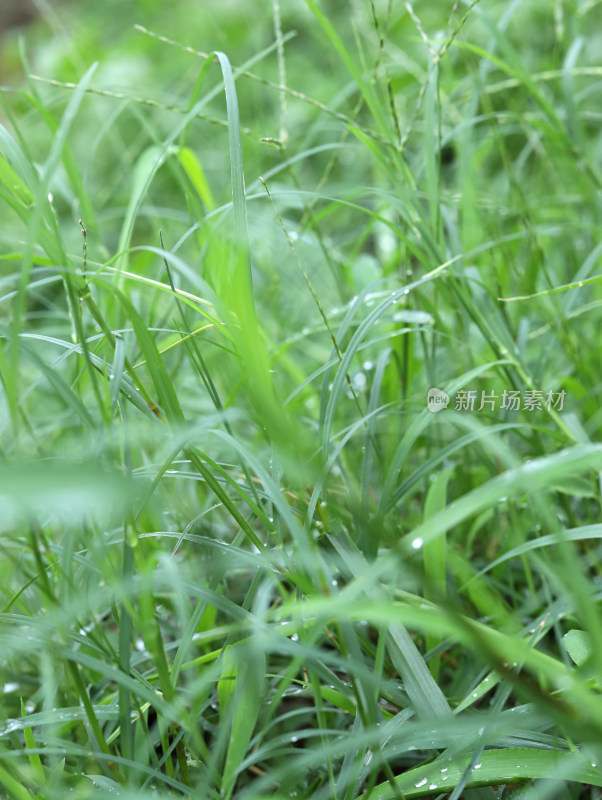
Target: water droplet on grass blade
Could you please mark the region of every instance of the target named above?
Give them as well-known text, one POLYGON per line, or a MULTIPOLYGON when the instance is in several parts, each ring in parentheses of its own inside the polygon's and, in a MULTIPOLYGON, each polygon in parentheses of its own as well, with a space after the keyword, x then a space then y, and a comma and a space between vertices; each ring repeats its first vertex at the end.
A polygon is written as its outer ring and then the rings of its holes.
POLYGON ((367 382, 366 375, 362 372, 358 372, 353 376, 352 381, 353 388, 360 391, 365 389, 367 382))

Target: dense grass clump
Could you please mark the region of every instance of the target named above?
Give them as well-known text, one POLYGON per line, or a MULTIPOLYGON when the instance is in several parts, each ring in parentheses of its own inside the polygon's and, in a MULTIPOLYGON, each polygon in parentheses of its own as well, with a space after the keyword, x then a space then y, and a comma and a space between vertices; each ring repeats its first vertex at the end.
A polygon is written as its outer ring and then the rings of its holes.
POLYGON ((594 2, 334 2, 165 4, 108 2, 37 6, 43 15, 20 40, 13 31, 3 36, 0 144, 0 678, 0 797, 27 798, 269 798, 596 798, 602 785, 601 469, 600 289, 600 5, 594 2))

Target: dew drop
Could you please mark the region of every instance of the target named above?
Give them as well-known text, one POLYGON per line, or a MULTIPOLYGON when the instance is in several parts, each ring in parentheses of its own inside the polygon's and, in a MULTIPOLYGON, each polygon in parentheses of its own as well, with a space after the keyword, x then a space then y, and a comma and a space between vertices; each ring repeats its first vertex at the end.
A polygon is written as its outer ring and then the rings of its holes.
POLYGON ((412 545, 411 545, 413 549, 417 550, 421 548, 423 544, 423 539, 419 537, 417 537, 412 541, 412 545))
POLYGON ((360 391, 365 389, 367 382, 366 375, 362 372, 358 372, 353 377, 352 382, 353 388, 360 391))
POLYGON ((419 788, 427 784, 428 781, 427 778, 425 778, 416 784, 415 785, 416 788, 419 788))

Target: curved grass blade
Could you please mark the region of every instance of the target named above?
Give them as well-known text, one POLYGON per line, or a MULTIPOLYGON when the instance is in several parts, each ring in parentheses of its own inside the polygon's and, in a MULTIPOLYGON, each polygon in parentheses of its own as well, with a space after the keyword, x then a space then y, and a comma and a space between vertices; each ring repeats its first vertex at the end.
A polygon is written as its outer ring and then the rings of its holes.
MULTIPOLYGON (((602 774, 598 768, 587 762, 581 754, 543 750, 516 748, 484 751, 466 783, 467 788, 483 786, 497 786, 526 779, 569 780, 594 786, 602 787, 602 774)), ((396 788, 408 799, 447 791, 460 782, 470 762, 469 756, 450 760, 439 759, 431 764, 408 771, 395 779, 396 788)), ((389 783, 383 783, 370 793, 370 800, 388 800, 396 797, 389 783)), ((359 800, 368 800, 367 795, 361 795, 359 800)))
POLYGON ((446 508, 425 521, 402 539, 405 545, 412 543, 415 548, 443 534, 462 521, 494 505, 503 497, 513 497, 555 485, 560 480, 568 476, 602 468, 602 445, 577 445, 571 448, 557 452, 552 455, 529 461, 494 478, 455 501, 446 508))

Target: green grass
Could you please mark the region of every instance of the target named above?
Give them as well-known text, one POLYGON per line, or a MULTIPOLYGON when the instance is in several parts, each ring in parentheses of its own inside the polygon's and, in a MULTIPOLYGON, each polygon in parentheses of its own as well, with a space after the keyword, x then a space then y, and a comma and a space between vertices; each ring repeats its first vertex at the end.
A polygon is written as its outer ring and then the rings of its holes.
POLYGON ((599 364, 601 181, 599 6, 596 2, 350 3, 205 3, 191 13, 149 0, 130 6, 107 2, 49 7, 20 42, 13 32, 4 36, 0 176, 0 798, 237 798, 393 799, 596 798, 602 786, 601 431, 599 364), (433 414, 426 405, 431 387, 449 394, 448 410, 433 414), (476 392, 473 410, 457 408, 463 391, 476 392))

